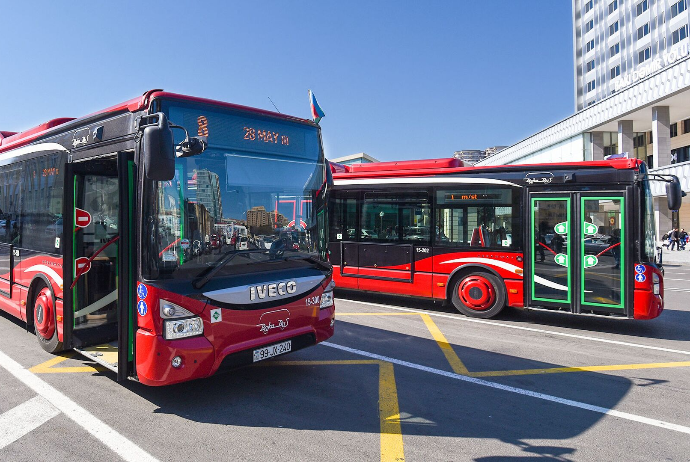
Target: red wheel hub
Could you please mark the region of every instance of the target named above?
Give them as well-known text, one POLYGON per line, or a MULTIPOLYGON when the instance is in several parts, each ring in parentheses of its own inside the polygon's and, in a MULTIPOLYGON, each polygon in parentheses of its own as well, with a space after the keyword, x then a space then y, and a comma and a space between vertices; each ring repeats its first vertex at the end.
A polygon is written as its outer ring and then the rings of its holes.
POLYGON ((496 293, 491 281, 480 275, 472 275, 463 280, 459 287, 458 294, 461 301, 470 309, 480 311, 486 310, 492 307, 496 300, 496 293))
POLYGON ((43 338, 48 340, 53 337, 55 330, 55 323, 52 296, 48 288, 43 288, 37 296, 34 305, 34 321, 37 331, 43 338))

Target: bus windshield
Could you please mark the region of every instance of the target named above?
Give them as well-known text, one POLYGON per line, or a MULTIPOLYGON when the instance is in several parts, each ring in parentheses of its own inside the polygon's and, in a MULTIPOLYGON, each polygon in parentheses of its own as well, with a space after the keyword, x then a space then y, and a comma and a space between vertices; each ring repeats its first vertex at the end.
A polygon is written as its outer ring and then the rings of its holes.
MULTIPOLYGON (((215 107, 189 105, 167 107, 171 122, 185 127, 191 135, 208 136, 208 148, 201 155, 177 159, 175 177, 170 181, 156 183, 149 202, 151 210, 144 246, 148 246, 149 278, 195 278, 222 263, 224 273, 245 273, 248 265, 318 256, 326 246, 318 238, 323 235, 323 218, 316 211, 324 201, 321 196, 325 179, 324 160, 316 127, 249 114, 225 111, 215 107)), ((176 133, 176 144, 184 138, 176 133)))

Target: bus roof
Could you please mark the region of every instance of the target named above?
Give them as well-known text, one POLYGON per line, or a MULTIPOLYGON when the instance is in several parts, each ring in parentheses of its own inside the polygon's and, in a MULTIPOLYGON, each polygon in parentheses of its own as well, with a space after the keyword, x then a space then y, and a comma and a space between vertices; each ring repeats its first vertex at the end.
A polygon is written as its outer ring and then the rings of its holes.
POLYGON ((347 165, 338 164, 331 168, 334 179, 342 179, 388 177, 432 176, 456 173, 469 173, 530 170, 588 168, 638 169, 642 161, 637 159, 620 159, 596 161, 557 163, 527 164, 521 164, 490 166, 465 166, 460 160, 452 158, 445 159, 434 159, 393 162, 387 162, 347 165))
POLYGON ((79 121, 122 112, 137 112, 148 108, 155 98, 164 98, 212 105, 249 112, 261 115, 288 120, 295 122, 318 126, 312 121, 279 113, 240 105, 213 100, 166 92, 160 89, 155 89, 146 92, 140 97, 134 98, 77 119, 73 118, 56 118, 32 128, 19 133, 6 131, 0 131, 0 152, 6 151, 26 145, 48 134, 59 131, 56 127, 75 121, 71 126, 78 126, 79 121))

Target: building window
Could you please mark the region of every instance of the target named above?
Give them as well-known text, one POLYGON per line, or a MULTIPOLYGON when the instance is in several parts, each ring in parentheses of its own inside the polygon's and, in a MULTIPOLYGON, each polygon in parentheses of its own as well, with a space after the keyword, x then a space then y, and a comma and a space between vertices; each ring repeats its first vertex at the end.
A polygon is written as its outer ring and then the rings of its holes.
POLYGON ((633 149, 635 158, 644 160, 647 156, 645 141, 645 133, 635 133, 633 139, 633 149))
POLYGON ((663 51, 665 48, 666 40, 667 39, 663 38, 658 42, 658 49, 659 51, 663 51))
POLYGON ((687 38, 688 34, 688 26, 687 24, 672 33, 672 45, 673 45, 686 38, 687 38))
POLYGON ((637 3, 636 12, 637 16, 638 16, 643 13, 643 12, 648 10, 648 0, 643 0, 643 1, 638 4, 637 3))
POLYGON ((640 64, 649 59, 651 55, 651 49, 652 48, 648 47, 647 48, 643 50, 638 53, 638 64, 640 64))
POLYGON ((585 33, 589 32, 593 27, 593 20, 589 20, 589 21, 585 23, 585 33))
POLYGON ((588 62, 586 66, 587 72, 589 72, 594 69, 595 65, 595 61, 593 60, 592 60, 588 62))
POLYGON ((585 13, 589 12, 593 7, 593 0, 589 0, 586 4, 585 2, 585 13))
POLYGON ((670 137, 676 137, 678 134, 678 124, 676 123, 670 125, 670 137))
POLYGON ((611 47, 610 50, 610 57, 612 57, 618 54, 620 50, 620 45, 621 44, 617 43, 611 47))
POLYGON ((619 24, 617 20, 616 22, 615 22, 609 26, 609 36, 611 36, 615 34, 619 29, 619 24))
POLYGON ((675 17, 679 14, 687 9, 687 7, 686 0, 681 0, 671 6, 671 18, 675 17))
POLYGON ((588 52, 594 49, 594 39, 593 39, 588 42, 587 43, 585 49, 586 47, 586 52, 588 52))
POLYGON ((683 162, 687 162, 690 158, 690 146, 686 146, 671 150, 671 164, 674 164, 683 162))
POLYGON ((649 34, 649 32, 650 28, 649 23, 647 23, 637 29, 637 38, 638 40, 649 34))
POLYGON ((603 132, 603 144, 604 156, 606 156, 618 153, 617 137, 617 133, 613 132, 603 132))
POLYGON ((613 79, 619 76, 620 74, 620 65, 618 65, 610 69, 610 78, 613 79))
POLYGON ((594 90, 596 86, 595 81, 596 80, 593 80, 587 83, 587 92, 590 92, 594 90))
POLYGON ((609 4, 608 7, 608 14, 610 14, 616 10, 617 10, 618 6, 618 0, 615 0, 609 4))
POLYGON ((690 133, 690 119, 685 119, 683 122, 683 133, 685 134, 690 133))

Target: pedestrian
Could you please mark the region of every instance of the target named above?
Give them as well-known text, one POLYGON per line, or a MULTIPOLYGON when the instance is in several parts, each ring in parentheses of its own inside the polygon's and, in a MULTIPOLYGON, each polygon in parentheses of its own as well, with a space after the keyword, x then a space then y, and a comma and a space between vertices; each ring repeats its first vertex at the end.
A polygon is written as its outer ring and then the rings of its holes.
POLYGON ((688 240, 688 233, 683 229, 685 228, 681 228, 679 234, 679 249, 681 250, 685 250, 685 247, 688 240))
POLYGON ((678 232, 678 228, 674 228, 672 232, 671 233, 671 246, 668 250, 673 250, 673 247, 676 247, 676 250, 680 250, 680 233, 678 232))

